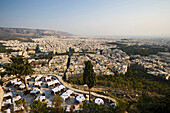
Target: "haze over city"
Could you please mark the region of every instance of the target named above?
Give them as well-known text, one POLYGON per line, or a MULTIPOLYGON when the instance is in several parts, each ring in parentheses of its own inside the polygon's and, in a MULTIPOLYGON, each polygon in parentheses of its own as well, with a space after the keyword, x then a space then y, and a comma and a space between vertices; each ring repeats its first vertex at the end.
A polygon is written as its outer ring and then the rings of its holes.
POLYGON ((107 0, 47 0, 0 0, 0 27, 25 28, 47 29, 54 30, 59 30, 68 32, 74 34, 84 36, 113 36, 117 35, 117 36, 121 35, 122 36, 126 35, 133 36, 157 36, 166 37, 170 36, 170 1, 168 0, 107 0))

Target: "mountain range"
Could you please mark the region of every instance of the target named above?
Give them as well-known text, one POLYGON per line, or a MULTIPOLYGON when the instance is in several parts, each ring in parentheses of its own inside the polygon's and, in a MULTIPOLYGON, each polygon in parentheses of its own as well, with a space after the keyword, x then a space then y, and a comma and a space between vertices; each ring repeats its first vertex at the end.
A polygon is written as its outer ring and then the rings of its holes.
POLYGON ((0 40, 5 40, 14 39, 27 40, 33 38, 38 38, 44 36, 54 36, 58 37, 63 36, 74 36, 73 34, 61 31, 52 30, 36 29, 19 28, 10 28, 0 27, 0 40))

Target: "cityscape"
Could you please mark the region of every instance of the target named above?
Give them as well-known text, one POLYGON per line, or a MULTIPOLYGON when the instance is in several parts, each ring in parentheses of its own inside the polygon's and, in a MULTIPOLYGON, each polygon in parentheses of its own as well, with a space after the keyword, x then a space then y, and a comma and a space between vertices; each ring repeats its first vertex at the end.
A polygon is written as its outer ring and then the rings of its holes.
POLYGON ((170 10, 168 6, 169 2, 151 1, 136 2, 129 0, 129 2, 119 1, 96 2, 95 0, 83 2, 78 1, 76 2, 52 0, 51 3, 44 1, 41 3, 37 1, 33 5, 33 1, 19 1, 15 3, 10 0, 8 0, 9 4, 4 1, 0 1, 3 5, 0 12, 2 15, 0 21, 0 98, 0 112, 5 113, 101 113, 105 112, 110 113, 169 113, 170 97, 170 33, 168 23, 169 14, 165 10, 170 10), (29 14, 30 13, 36 17, 34 22, 27 14, 23 13, 21 9, 29 14), (142 22, 146 22, 145 19, 150 21, 147 28, 142 22), (124 12, 129 12, 129 15, 136 17, 135 21, 124 12), (35 11, 35 6, 40 3, 42 6, 35 11), (9 7, 17 7, 21 12, 16 9, 13 10, 9 7), (119 8, 133 8, 127 11, 119 8), (17 13, 18 17, 12 15, 12 12, 17 13), (112 6, 119 11, 115 13, 112 6), (146 18, 140 16, 137 14, 146 15, 146 18), (14 18, 6 18, 6 15, 9 15, 14 18), (158 21, 153 20, 157 17, 160 17, 158 21), (155 18, 149 16, 149 12, 154 16, 155 18), (6 6, 11 10, 5 11, 6 6), (52 7, 45 7, 47 3, 52 7), (94 8, 95 3, 99 9, 94 8), (57 8, 58 15, 54 13, 57 8), (69 8, 63 8, 64 4, 69 8), (127 15, 127 19, 121 20, 127 15), (147 5, 141 8, 142 4, 147 5), (55 30, 60 28, 62 31, 55 30), (110 11, 113 10, 113 16, 110 11), (76 10, 78 7, 81 11, 76 10), (163 12, 160 14, 156 11, 163 12), (150 9, 148 12, 144 10, 150 9), (68 19, 69 15, 73 15, 68 19), (114 15, 119 16, 114 18, 114 15), (97 20, 94 21, 92 17, 97 20), (24 21, 28 19, 29 17, 29 21, 24 21), (123 20, 126 22, 122 24, 123 20), (43 14, 40 10, 44 11, 43 14), (113 5, 114 3, 119 5, 113 5), (85 13, 85 16, 81 13, 85 13), (100 13, 104 15, 102 17, 100 13), (66 15, 61 14, 62 12, 66 15), (129 24, 126 23, 128 20, 129 24))

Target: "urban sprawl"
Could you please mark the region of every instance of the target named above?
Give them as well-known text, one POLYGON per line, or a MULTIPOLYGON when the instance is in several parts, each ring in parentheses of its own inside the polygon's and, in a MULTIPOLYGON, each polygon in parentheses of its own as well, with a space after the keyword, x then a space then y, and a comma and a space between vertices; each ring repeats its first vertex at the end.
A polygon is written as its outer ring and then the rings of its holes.
MULTIPOLYGON (((70 111, 70 107, 69 104, 73 102, 75 99, 80 103, 85 100, 88 100, 88 95, 83 95, 83 92, 78 92, 71 89, 58 78, 65 76, 67 80, 73 77, 82 75, 84 71, 85 66, 84 62, 90 60, 93 65, 94 72, 98 75, 107 75, 124 74, 128 71, 128 67, 140 65, 144 71, 145 69, 148 73, 168 80, 170 76, 170 52, 159 52, 156 54, 152 54, 148 56, 134 55, 129 55, 120 48, 115 44, 110 44, 113 42, 120 42, 128 46, 137 45, 152 45, 169 46, 169 42, 167 41, 155 39, 156 40, 148 39, 122 39, 124 40, 113 38, 94 38, 74 36, 57 38, 53 36, 47 36, 40 38, 33 38, 31 42, 25 42, 16 40, 0 41, 6 48, 13 50, 13 52, 7 53, 0 53, 0 62, 1 66, 0 68, 0 72, 4 72, 6 71, 3 66, 9 66, 11 56, 17 56, 21 55, 28 59, 33 66, 35 72, 33 76, 26 76, 29 84, 29 88, 33 88, 30 94, 39 94, 34 98, 22 94, 22 92, 12 88, 24 89, 25 87, 24 83, 17 78, 12 80, 9 79, 15 78, 17 75, 8 76, 6 75, 0 80, 4 81, 9 80, 12 85, 9 87, 10 91, 6 91, 3 97, 7 99, 3 100, 2 107, 6 105, 11 104, 23 98, 31 104, 35 100, 41 99, 39 100, 41 101, 45 100, 50 108, 52 104, 53 97, 51 93, 56 93, 60 92, 59 94, 65 102, 66 98, 70 98, 69 102, 65 103, 61 105, 67 105, 67 111, 70 111), (12 100, 8 98, 9 96, 13 97, 12 100)), ((108 98, 101 98, 100 96, 96 96, 95 103, 100 104, 104 104, 108 98)), ((16 107, 14 103, 14 110, 15 111, 24 109, 24 106, 16 107)), ((75 104, 75 110, 79 110, 79 104, 75 104)), ((116 102, 110 103, 116 106, 116 102)))

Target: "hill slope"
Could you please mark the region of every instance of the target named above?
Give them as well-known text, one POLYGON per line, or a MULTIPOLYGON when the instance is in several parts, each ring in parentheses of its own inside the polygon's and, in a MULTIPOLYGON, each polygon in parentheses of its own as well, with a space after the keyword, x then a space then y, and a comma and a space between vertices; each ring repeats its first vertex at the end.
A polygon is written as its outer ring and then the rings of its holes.
POLYGON ((65 32, 52 30, 35 29, 17 28, 8 28, 0 27, 0 38, 1 40, 16 39, 14 38, 18 39, 29 38, 33 38, 45 36, 58 36, 56 37, 63 36, 74 36, 73 34, 65 32))

